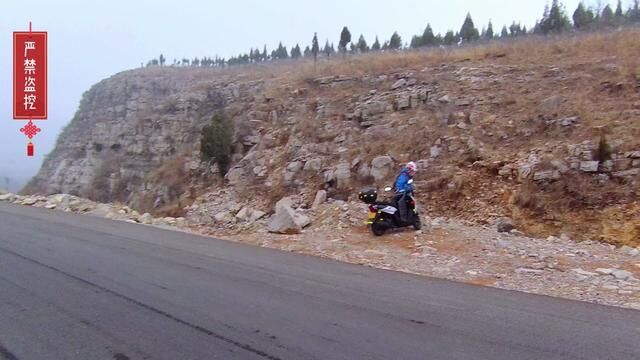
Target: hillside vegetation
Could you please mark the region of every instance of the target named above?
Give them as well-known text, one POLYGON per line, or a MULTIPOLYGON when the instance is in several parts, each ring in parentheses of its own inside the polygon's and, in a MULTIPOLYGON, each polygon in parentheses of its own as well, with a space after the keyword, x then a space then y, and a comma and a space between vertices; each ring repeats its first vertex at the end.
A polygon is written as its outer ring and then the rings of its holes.
POLYGON ((153 67, 121 73, 98 84, 86 94, 80 109, 37 176, 24 191, 35 193, 71 193, 106 201, 122 201, 141 211, 178 216, 187 213, 201 223, 227 225, 228 219, 215 217, 218 203, 232 201, 271 213, 273 204, 286 195, 297 195, 302 207, 310 207, 318 190, 325 189, 333 199, 354 200, 360 186, 389 184, 404 161, 417 160, 422 168, 417 178, 417 191, 428 215, 454 217, 485 224, 504 216, 512 217, 519 229, 536 236, 571 234, 577 239, 601 240, 616 244, 640 245, 640 58, 640 29, 628 28, 618 31, 573 34, 554 37, 530 37, 457 47, 419 49, 412 51, 359 54, 341 58, 289 61, 224 68, 153 67), (214 161, 206 162, 200 158, 201 130, 221 111, 234 124, 233 151, 229 172, 221 174, 214 161), (225 198, 212 197, 208 192, 225 189, 225 198))

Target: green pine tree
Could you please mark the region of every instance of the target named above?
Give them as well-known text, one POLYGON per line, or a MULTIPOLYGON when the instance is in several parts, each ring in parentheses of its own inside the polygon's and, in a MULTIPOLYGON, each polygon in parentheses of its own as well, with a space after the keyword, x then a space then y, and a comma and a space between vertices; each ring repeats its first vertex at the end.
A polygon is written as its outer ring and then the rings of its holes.
POLYGON ((450 45, 457 44, 456 34, 451 30, 449 30, 445 35, 443 40, 445 45, 450 45))
POLYGON ((620 20, 624 17, 624 13, 622 7, 622 1, 620 0, 618 0, 617 5, 617 7, 615 13, 615 17, 619 20, 620 20))
POLYGON ((582 2, 580 2, 577 7, 573 14, 572 18, 573 18, 574 27, 579 30, 588 29, 593 23, 594 19, 594 15, 591 9, 587 10, 582 2))
POLYGON ((425 46, 433 46, 437 45, 436 37, 435 36, 432 28, 429 23, 427 26, 424 31, 422 37, 422 45, 425 46))
POLYGON ((489 39, 489 40, 494 38, 494 33, 493 26, 491 21, 489 21, 485 34, 485 39, 489 39))
POLYGON ((413 48, 417 48, 423 46, 422 41, 422 37, 415 35, 414 35, 410 43, 410 47, 413 48))
POLYGON ((634 4, 632 9, 629 10, 629 12, 628 17, 630 21, 635 22, 640 22, 640 0, 634 0, 634 4))
POLYGON ((510 35, 513 37, 522 35, 523 33, 523 31, 520 24, 518 23, 513 22, 513 23, 509 28, 510 35))
POLYGON ((479 32, 475 26, 470 13, 468 13, 463 24, 459 33, 461 39, 465 42, 470 42, 475 41, 479 39, 479 32))
POLYGON ((604 25, 605 26, 611 26, 615 25, 615 15, 612 9, 609 4, 607 4, 602 11, 600 18, 600 23, 604 25))
POLYGON ((297 59, 301 57, 302 55, 302 53, 299 44, 295 44, 297 45, 291 49, 291 58, 293 59, 297 59))
POLYGON ((389 48, 392 49, 400 49, 402 46, 402 42, 401 38, 397 32, 394 32, 391 37, 389 43, 389 48))
POLYGON ((379 51, 381 50, 381 46, 378 38, 376 35, 375 41, 372 46, 371 49, 373 51, 379 51))
POLYGON ((331 48, 329 44, 328 39, 327 39, 324 47, 323 52, 327 57, 330 57, 332 54, 331 48))
POLYGON ((233 126, 223 113, 216 113, 213 117, 210 123, 203 128, 201 134, 200 148, 201 158, 205 161, 213 161, 217 164, 221 174, 225 174, 227 171, 231 162, 231 157, 233 150, 232 141, 233 143, 233 126))
POLYGON ((509 37, 509 33, 507 28, 505 24, 505 27, 504 25, 501 31, 501 38, 505 38, 509 37))
POLYGON ((351 42, 351 34, 347 27, 345 26, 342 31, 341 34, 339 44, 339 48, 343 53, 346 58, 347 45, 351 42))
POLYGON ((312 40, 312 46, 311 51, 313 55, 314 59, 314 64, 317 60, 317 58, 320 48, 319 50, 319 45, 317 35, 317 33, 314 33, 314 36, 312 40))
POLYGON ((369 51, 369 47, 363 35, 361 34, 359 38, 358 42, 356 46, 358 50, 362 53, 365 53, 369 51))
POLYGON ((559 33, 570 29, 571 25, 570 21, 563 7, 559 2, 559 0, 553 0, 551 8, 545 7, 545 11, 543 15, 543 19, 540 21, 538 31, 544 34, 555 33, 559 33))

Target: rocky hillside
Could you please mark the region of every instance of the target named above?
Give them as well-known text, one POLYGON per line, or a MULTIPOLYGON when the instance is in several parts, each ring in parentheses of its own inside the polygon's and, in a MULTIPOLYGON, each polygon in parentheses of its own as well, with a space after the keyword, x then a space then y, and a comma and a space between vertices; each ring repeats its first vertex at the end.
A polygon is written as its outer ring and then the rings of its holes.
POLYGON ((352 200, 361 186, 390 184, 403 161, 418 160, 421 170, 416 182, 420 198, 428 214, 487 223, 501 217, 511 217, 517 227, 527 234, 544 237, 566 233, 577 239, 603 240, 616 244, 640 245, 640 60, 640 31, 632 29, 621 32, 556 39, 532 39, 491 44, 480 47, 363 56, 321 62, 316 66, 308 62, 241 67, 225 70, 159 67, 123 72, 96 85, 85 94, 77 114, 60 137, 56 147, 25 191, 29 193, 69 193, 105 202, 120 201, 141 212, 183 217, 200 224, 236 224, 234 213, 248 209, 272 213, 275 202, 288 195, 296 195, 298 208, 310 208, 319 189, 334 200, 352 200), (235 149, 232 168, 222 177, 216 167, 199 161, 199 133, 216 111, 222 111, 233 120, 235 149), (234 209, 221 209, 231 203, 234 209))

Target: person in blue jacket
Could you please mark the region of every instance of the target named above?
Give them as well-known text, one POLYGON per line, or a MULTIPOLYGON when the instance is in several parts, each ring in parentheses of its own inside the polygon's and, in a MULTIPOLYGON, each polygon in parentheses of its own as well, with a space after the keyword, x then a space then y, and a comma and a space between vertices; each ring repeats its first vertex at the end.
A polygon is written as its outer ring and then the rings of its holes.
POLYGON ((414 190, 413 185, 409 183, 409 179, 410 181, 418 170, 415 162, 409 162, 401 171, 395 182, 396 197, 401 220, 403 221, 407 221, 407 196, 412 194, 414 190))
POLYGON ((413 192, 413 185, 408 183, 413 177, 417 171, 417 166, 415 162, 409 162, 402 169, 399 175, 396 180, 395 186, 397 194, 403 192, 409 194, 413 192))

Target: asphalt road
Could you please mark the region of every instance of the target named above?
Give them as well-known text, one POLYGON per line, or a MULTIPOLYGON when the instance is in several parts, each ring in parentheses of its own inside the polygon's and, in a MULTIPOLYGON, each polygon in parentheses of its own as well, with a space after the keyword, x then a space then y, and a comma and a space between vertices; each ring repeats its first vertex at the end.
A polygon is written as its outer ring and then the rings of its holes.
POLYGON ((640 359, 640 312, 473 286, 368 268, 126 223, 33 208, 0 204, 0 359, 307 359, 640 359))

